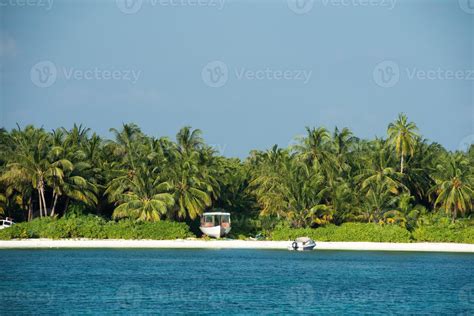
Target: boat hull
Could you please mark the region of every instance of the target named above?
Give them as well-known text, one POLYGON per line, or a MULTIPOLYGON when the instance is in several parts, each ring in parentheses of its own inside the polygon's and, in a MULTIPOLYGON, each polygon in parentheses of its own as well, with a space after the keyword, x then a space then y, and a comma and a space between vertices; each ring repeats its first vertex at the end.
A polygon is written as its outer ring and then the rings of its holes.
POLYGON ((296 242, 296 248, 293 243, 288 247, 289 250, 296 251, 310 251, 314 249, 316 245, 316 243, 314 242, 312 242, 304 244, 301 242, 296 242))
POLYGON ((214 226, 210 227, 202 227, 201 225, 200 229, 203 233, 204 234, 211 237, 218 238, 222 237, 226 235, 230 232, 231 228, 229 227, 214 226))

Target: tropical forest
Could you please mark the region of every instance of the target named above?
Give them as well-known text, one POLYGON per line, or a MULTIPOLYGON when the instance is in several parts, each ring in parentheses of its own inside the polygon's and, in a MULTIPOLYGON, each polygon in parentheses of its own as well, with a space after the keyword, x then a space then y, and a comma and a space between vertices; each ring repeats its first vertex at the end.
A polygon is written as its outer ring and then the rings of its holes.
POLYGON ((0 239, 29 238, 171 239, 180 238, 200 238, 199 217, 204 212, 216 210, 230 212, 232 217, 232 232, 228 238, 286 240, 304 235, 324 241, 449 242, 474 243, 474 145, 465 150, 449 151, 439 144, 425 139, 414 122, 402 113, 392 122, 388 123, 386 136, 369 140, 359 138, 347 128, 329 130, 323 127, 306 127, 304 136, 299 136, 287 149, 274 146, 265 150, 254 150, 244 159, 226 157, 204 141, 202 131, 187 126, 178 131, 175 138, 148 136, 134 123, 110 129, 112 139, 105 139, 81 124, 68 129, 61 127, 50 131, 31 125, 10 130, 0 129, 0 218, 12 218, 16 225, 0 231, 0 239))

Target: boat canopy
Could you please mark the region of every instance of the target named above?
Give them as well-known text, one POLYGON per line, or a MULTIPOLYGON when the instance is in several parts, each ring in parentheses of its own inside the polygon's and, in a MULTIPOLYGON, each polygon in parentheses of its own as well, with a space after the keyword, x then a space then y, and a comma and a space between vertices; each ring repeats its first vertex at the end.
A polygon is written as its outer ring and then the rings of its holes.
POLYGON ((206 227, 219 226, 230 226, 230 213, 224 212, 206 212, 208 213, 203 213, 201 217, 201 226, 206 227))
POLYGON ((224 212, 205 212, 207 213, 203 213, 202 216, 211 215, 209 216, 218 215, 229 215, 230 217, 230 213, 224 212))

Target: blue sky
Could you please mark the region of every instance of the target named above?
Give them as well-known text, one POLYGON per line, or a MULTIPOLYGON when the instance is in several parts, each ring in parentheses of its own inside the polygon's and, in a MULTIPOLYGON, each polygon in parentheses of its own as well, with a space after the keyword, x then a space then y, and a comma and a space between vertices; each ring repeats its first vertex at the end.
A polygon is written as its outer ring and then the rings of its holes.
POLYGON ((17 125, 34 124, 48 129, 82 123, 108 138, 110 127, 119 127, 124 122, 135 122, 149 135, 173 137, 181 126, 188 125, 203 130, 204 138, 227 156, 245 157, 251 149, 265 149, 276 143, 285 148, 296 135, 304 133, 304 126, 349 127, 359 137, 385 136, 387 125, 402 111, 416 122, 423 136, 454 150, 463 142, 474 140, 474 1, 366 0, 299 0, 299 6, 292 0, 255 1, 207 0, 151 0, 83 1, 45 0, 0 0, 0 125, 10 129, 17 125))

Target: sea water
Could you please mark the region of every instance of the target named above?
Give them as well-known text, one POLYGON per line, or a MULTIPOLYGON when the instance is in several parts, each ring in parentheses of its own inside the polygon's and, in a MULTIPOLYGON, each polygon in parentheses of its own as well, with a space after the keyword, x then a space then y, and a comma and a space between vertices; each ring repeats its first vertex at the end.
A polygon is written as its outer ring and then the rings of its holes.
POLYGON ((384 252, 328 251, 296 252, 269 250, 204 250, 90 249, 84 250, 68 249, 64 250, 0 250, 1 279, 0 292, 2 303, 0 314, 168 314, 172 313, 201 314, 358 314, 474 314, 474 254, 384 252))

